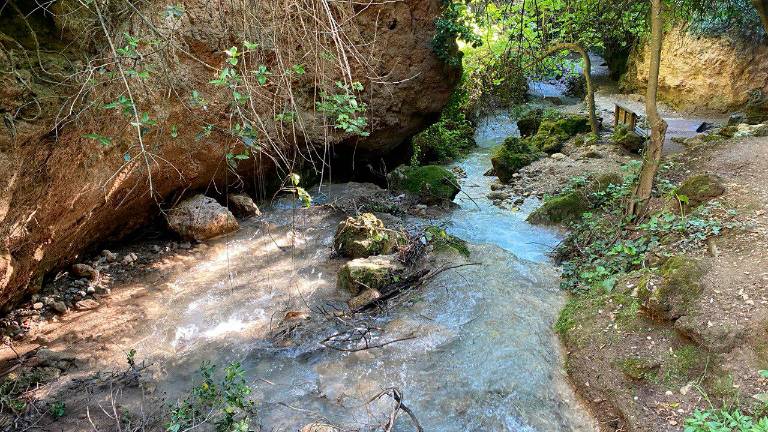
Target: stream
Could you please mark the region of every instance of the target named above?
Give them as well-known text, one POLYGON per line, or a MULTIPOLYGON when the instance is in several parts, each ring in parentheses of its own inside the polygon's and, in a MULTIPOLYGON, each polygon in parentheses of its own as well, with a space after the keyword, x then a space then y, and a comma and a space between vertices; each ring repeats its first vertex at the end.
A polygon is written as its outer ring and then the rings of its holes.
MULTIPOLYGON (((203 360, 222 366, 235 360, 241 363, 253 387, 262 430, 294 431, 313 421, 326 421, 348 430, 374 430, 386 421, 392 406, 391 398, 368 402, 385 388, 398 388, 426 431, 593 431, 597 429, 568 384, 562 368, 563 356, 552 326, 566 298, 559 288, 559 272, 546 255, 561 240, 561 233, 527 224, 524 217, 538 204, 530 198, 516 211, 498 209, 485 197, 494 178, 482 175, 490 168, 489 150, 517 130, 513 121, 503 114, 484 119, 477 132, 478 149, 458 164, 468 175, 461 181, 464 192, 455 198, 458 206, 443 222, 451 233, 468 241, 473 265, 442 272, 415 295, 371 320, 382 331, 382 340, 406 339, 370 351, 346 352, 325 348, 317 342, 335 331, 331 328, 302 332, 299 326, 283 344, 270 337, 284 313, 296 309, 319 311, 343 300, 335 286, 335 272, 343 261, 330 255, 333 234, 339 219, 327 212, 298 212, 285 204, 266 209, 260 221, 249 221, 225 241, 213 241, 191 268, 168 279, 171 292, 151 315, 150 330, 136 344, 139 352, 146 353, 160 366, 155 377, 171 398, 187 390, 203 360)), ((356 183, 326 187, 327 195, 345 195, 356 183)), ((414 431, 406 415, 399 416, 393 431, 414 431)))

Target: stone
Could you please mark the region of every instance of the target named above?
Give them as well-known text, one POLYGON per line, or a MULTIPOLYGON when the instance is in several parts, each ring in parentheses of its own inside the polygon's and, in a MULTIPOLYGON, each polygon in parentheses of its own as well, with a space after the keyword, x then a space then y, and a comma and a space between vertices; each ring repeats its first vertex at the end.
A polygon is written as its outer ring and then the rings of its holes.
POLYGON ((59 364, 63 362, 70 362, 76 359, 75 358, 63 352, 54 351, 50 349, 44 348, 39 348, 35 354, 40 366, 55 367, 59 364))
POLYGON ((536 224, 558 224, 579 219, 583 213, 587 211, 591 208, 590 197, 592 193, 606 190, 611 185, 621 184, 623 180, 622 176, 616 173, 607 173, 594 177, 586 186, 570 191, 566 192, 548 199, 528 216, 527 221, 536 224))
POLYGON ((198 194, 178 204, 167 213, 167 220, 169 228, 184 239, 202 241, 236 231, 239 227, 238 223, 233 214, 226 208, 222 206, 212 198, 198 194))
POLYGON ((562 160, 566 158, 566 155, 558 152, 559 153, 553 153, 550 157, 553 159, 558 160, 562 160))
POLYGON ((378 299, 381 298, 381 294, 378 290, 374 289, 364 289, 361 293, 354 297, 350 299, 347 303, 350 309, 353 311, 360 309, 365 306, 378 299))
POLYGON ((341 289, 348 291, 353 295, 357 295, 362 291, 366 289, 373 289, 378 290, 396 281, 404 270, 403 264, 399 261, 395 255, 386 255, 382 256, 376 256, 355 259, 345 264, 339 271, 337 282, 337 286, 341 289))
POLYGON ((115 262, 119 259, 117 254, 105 249, 101 252, 101 256, 105 258, 107 262, 111 262, 109 263, 115 262))
POLYGON ((492 168, 501 183, 509 183, 514 177, 519 170, 541 158, 542 154, 532 147, 526 140, 515 137, 509 137, 504 142, 495 152, 491 158, 492 168))
POLYGON ((638 153, 643 149, 646 139, 638 134, 634 131, 628 129, 625 125, 619 124, 616 128, 612 137, 614 143, 625 150, 631 153, 638 153))
POLYGON ((301 428, 299 432, 340 432, 340 429, 334 426, 324 423, 312 423, 306 425, 301 428))
POLYGON ((371 256, 392 253, 398 245, 404 244, 406 240, 404 235, 397 231, 386 228, 379 218, 370 213, 366 213, 355 217, 349 217, 338 225, 334 238, 333 248, 339 255, 350 258, 363 258, 371 256))
POLYGON ((727 124, 727 126, 736 126, 746 121, 746 116, 747 115, 742 112, 735 112, 730 115, 727 124))
POLYGON ((51 304, 52 309, 58 314, 62 314, 66 313, 68 308, 67 308, 66 304, 62 301, 56 301, 51 304))
POLYGON ((243 218, 248 218, 261 215, 261 213, 258 207, 254 202, 251 197, 243 193, 236 194, 229 194, 227 197, 227 203, 230 210, 235 216, 243 218))
MULTIPOLYGON (((689 177, 683 181, 676 191, 677 196, 686 196, 687 202, 683 202, 683 207, 686 212, 724 194, 725 192, 725 187, 720 177, 712 174, 700 174, 689 177)), ((680 202, 673 198, 673 202, 667 204, 668 208, 671 204, 673 210, 679 211, 680 202)))
POLYGON ((133 252, 126 254, 121 262, 125 265, 130 265, 134 263, 134 262, 138 260, 138 256, 134 253, 133 252))
POLYGON ((77 277, 90 279, 91 280, 98 280, 100 275, 99 271, 89 265, 85 264, 76 264, 72 266, 72 274, 77 277))
POLYGON ((44 306, 45 305, 41 302, 37 302, 33 304, 32 307, 35 310, 41 310, 44 306))
POLYGON ((96 300, 90 299, 85 299, 79 301, 75 303, 75 309, 79 311, 84 311, 91 310, 96 308, 100 305, 96 300))
POLYGON ((502 191, 494 191, 486 195, 488 198, 493 201, 502 201, 510 197, 511 196, 507 193, 502 191))

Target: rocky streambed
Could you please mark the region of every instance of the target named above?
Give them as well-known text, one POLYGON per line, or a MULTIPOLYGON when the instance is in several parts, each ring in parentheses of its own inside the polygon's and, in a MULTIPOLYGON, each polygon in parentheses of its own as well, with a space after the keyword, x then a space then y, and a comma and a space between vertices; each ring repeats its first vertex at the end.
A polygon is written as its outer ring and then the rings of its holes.
MULTIPOLYGON (((347 213, 376 197, 396 206, 404 199, 369 184, 339 184, 312 190, 316 204, 307 210, 289 198, 264 207, 261 216, 241 222, 239 231, 199 245, 144 245, 137 256, 128 245, 101 276, 117 273, 109 296, 99 296, 94 308, 78 308, 35 329, 39 336, 15 347, 22 353, 43 346, 43 352, 66 363, 51 362, 64 375, 42 395, 50 400, 65 400, 71 411, 55 425, 72 431, 89 421, 108 425, 110 417, 93 411, 94 405, 107 404, 117 396, 93 384, 93 372, 117 368, 124 364, 127 353, 142 364, 140 392, 121 391, 119 404, 128 411, 148 412, 147 400, 155 407, 174 401, 197 381, 200 364, 241 364, 257 405, 258 420, 264 430, 296 430, 310 423, 327 423, 344 430, 377 430, 387 423, 394 402, 381 394, 395 388, 425 430, 454 431, 591 431, 597 428, 570 388, 562 368, 563 356, 551 326, 566 299, 559 289, 559 274, 546 255, 560 240, 560 232, 527 224, 524 217, 537 205, 537 198, 529 198, 515 211, 501 209, 486 196, 493 178, 482 175, 489 169, 489 149, 515 130, 513 123, 503 117, 483 123, 478 132, 479 149, 458 164, 463 192, 457 197, 452 211, 415 209, 413 217, 396 212, 376 214, 389 226, 419 232, 419 227, 430 224, 445 227, 447 232, 468 241, 469 257, 450 250, 429 255, 419 266, 439 271, 418 289, 405 293, 374 313, 346 314, 350 293, 337 288, 337 271, 348 261, 333 252, 333 234, 347 213), (345 336, 364 334, 351 345, 345 336), (79 386, 90 386, 89 392, 72 392, 79 386), (82 417, 90 405, 91 421, 82 417), (363 343, 375 348, 358 349, 363 343)), ((400 415, 392 430, 413 430, 408 416, 400 415)))

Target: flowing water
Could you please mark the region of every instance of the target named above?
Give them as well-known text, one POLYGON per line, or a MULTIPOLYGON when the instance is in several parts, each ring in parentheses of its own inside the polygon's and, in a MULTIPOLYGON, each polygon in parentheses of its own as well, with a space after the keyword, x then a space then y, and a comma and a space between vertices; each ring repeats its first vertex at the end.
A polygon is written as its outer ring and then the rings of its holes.
MULTIPOLYGON (((418 292, 367 323, 383 331, 374 331, 373 343, 403 339, 380 348, 350 353, 323 347, 319 342, 340 328, 319 312, 341 304, 345 298, 335 286, 335 271, 344 261, 330 256, 332 236, 340 215, 329 210, 297 211, 286 205, 272 206, 260 220, 248 222, 232 237, 212 243, 187 271, 169 277, 170 292, 152 317, 149 331, 135 345, 160 365, 155 376, 171 397, 181 394, 195 378, 196 369, 203 360, 222 365, 237 360, 243 365, 259 403, 259 420, 265 430, 295 431, 311 421, 325 420, 349 430, 377 430, 389 414, 393 402, 385 398, 370 402, 382 389, 398 388, 426 431, 597 431, 568 385, 562 369, 563 357, 551 326, 564 302, 557 271, 546 255, 560 240, 560 233, 526 224, 525 216, 537 203, 531 199, 515 211, 498 209, 485 196, 493 178, 482 175, 490 168, 489 149, 517 130, 507 115, 486 118, 476 133, 480 148, 458 164, 468 174, 461 182, 465 192, 455 199, 459 207, 443 220, 449 232, 469 241, 473 265, 444 271, 418 292), (290 310, 309 310, 312 317, 282 338, 272 338, 280 324, 282 317, 290 310)), ((328 195, 344 195, 360 185, 351 184, 329 187, 328 195)), ((395 431, 413 431, 406 415, 399 416, 395 431)))

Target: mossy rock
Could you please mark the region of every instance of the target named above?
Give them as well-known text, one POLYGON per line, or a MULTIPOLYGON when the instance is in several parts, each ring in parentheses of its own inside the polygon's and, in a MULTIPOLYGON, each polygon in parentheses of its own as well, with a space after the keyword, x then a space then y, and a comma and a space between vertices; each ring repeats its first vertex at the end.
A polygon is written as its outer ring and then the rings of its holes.
POLYGON ((536 135, 530 138, 530 144, 535 148, 548 154, 560 152, 568 139, 581 133, 591 132, 591 130, 588 117, 579 115, 569 115, 555 120, 543 120, 540 125, 536 135))
POLYGON ((535 109, 537 110, 532 110, 523 115, 517 122, 518 129, 521 137, 529 137, 535 135, 539 129, 542 121, 543 115, 543 110, 539 109, 535 109))
POLYGON ((527 221, 536 224, 557 224, 574 221, 580 219, 583 213, 591 209, 592 205, 589 198, 592 193, 604 191, 612 184, 620 184, 624 181, 620 174, 612 173, 608 173, 597 176, 584 187, 574 190, 569 191, 548 199, 538 208, 528 216, 527 221))
POLYGON ((651 278, 648 283, 638 289, 637 295, 644 309, 650 312, 653 316, 669 320, 675 320, 687 314, 692 303, 701 295, 703 288, 701 280, 708 269, 701 260, 681 255, 669 257, 663 265, 656 276, 651 278))
POLYGON ((394 254, 355 259, 347 263, 341 267, 338 274, 337 285, 340 289, 348 290, 354 297, 365 290, 379 290, 390 284, 397 282, 405 269, 403 265, 394 254))
POLYGON ((612 137, 614 143, 624 149, 632 153, 640 153, 644 146, 646 139, 630 129, 626 125, 619 124, 616 128, 612 137))
POLYGON ((461 114, 457 114, 452 118, 445 118, 445 113, 443 118, 415 136, 412 140, 414 154, 413 159, 420 164, 431 163, 446 163, 467 153, 476 146, 474 138, 475 127, 461 114))
POLYGON ((676 192, 678 196, 683 196, 687 197, 687 202, 684 206, 685 210, 694 209, 700 205, 720 196, 725 193, 725 187, 722 181, 718 176, 710 174, 701 174, 689 177, 678 187, 676 192))
POLYGON ((578 219, 585 212, 589 210, 590 206, 584 194, 578 191, 572 191, 548 199, 537 209, 528 216, 527 221, 531 223, 540 224, 557 224, 578 219))
POLYGON ((397 231, 387 229, 382 222, 371 213, 365 213, 356 217, 349 217, 340 223, 334 237, 334 250, 341 255, 350 258, 363 258, 371 256, 392 253, 398 245, 405 243, 405 236, 397 231))
POLYGON ((541 158, 542 154, 530 146, 528 139, 523 139, 516 137, 508 137, 501 146, 497 148, 494 154, 491 158, 494 173, 502 183, 507 183, 512 179, 512 175, 524 167, 541 158))
POLYGON ((393 189, 405 191, 419 197, 420 202, 430 205, 443 203, 452 201, 460 190, 457 179, 451 171, 443 167, 434 165, 416 166, 403 166, 399 167, 388 176, 390 185, 393 189))

